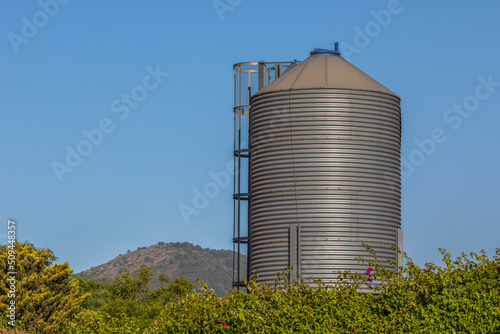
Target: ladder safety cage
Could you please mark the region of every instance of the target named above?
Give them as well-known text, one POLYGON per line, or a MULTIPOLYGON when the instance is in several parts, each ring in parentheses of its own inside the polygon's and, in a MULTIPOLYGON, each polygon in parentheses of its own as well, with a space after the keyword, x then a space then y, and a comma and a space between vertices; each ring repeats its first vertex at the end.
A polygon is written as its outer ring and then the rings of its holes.
POLYGON ((250 100, 252 95, 278 78, 288 69, 293 67, 300 62, 295 60, 284 62, 248 62, 238 63, 233 66, 234 74, 234 135, 233 158, 234 166, 233 199, 233 268, 232 287, 238 289, 245 288, 244 279, 249 279, 249 259, 251 255, 248 247, 249 241, 249 226, 248 226, 250 210, 249 167, 250 152, 249 133, 250 100), (242 256, 246 255, 246 259, 242 256))

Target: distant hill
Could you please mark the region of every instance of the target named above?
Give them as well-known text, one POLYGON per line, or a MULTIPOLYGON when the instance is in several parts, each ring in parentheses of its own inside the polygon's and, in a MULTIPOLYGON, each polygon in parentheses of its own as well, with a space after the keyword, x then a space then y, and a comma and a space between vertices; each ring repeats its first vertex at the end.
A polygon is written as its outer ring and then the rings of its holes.
POLYGON ((219 250, 206 248, 186 242, 165 243, 159 242, 158 244, 147 247, 140 247, 133 251, 128 251, 127 254, 121 255, 106 263, 79 273, 75 275, 83 277, 89 280, 95 280, 103 282, 111 280, 118 276, 127 269, 135 276, 141 266, 148 266, 156 273, 151 282, 151 288, 156 288, 159 284, 157 278, 159 274, 163 274, 171 278, 175 277, 186 276, 192 284, 196 284, 195 279, 198 278, 204 282, 220 296, 226 295, 227 291, 231 289, 232 275, 232 256, 233 252, 230 250, 219 250))

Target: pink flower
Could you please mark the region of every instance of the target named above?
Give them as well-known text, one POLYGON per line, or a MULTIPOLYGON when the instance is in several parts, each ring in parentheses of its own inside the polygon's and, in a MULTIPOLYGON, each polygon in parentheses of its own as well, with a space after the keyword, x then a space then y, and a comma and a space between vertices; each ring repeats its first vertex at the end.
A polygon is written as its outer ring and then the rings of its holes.
POLYGON ((262 294, 265 294, 265 291, 262 291, 262 294))
POLYGON ((356 329, 352 328, 351 327, 351 331, 354 331, 356 329))
POLYGON ((202 321, 201 321, 197 323, 199 324, 198 325, 202 326, 200 325, 202 325, 202 321))
POLYGON ((370 275, 373 269, 371 268, 373 267, 369 267, 366 271, 366 274, 369 275, 370 275))
POLYGON ((424 272, 429 272, 429 270, 425 268, 421 270, 424 272))
POLYGON ((224 322, 223 326, 226 327, 228 327, 230 325, 226 322, 224 322))
POLYGON ((372 279, 371 278, 367 278, 368 283, 369 282, 372 282, 372 279))
POLYGON ((313 306, 311 305, 308 306, 311 308, 313 308, 313 306))

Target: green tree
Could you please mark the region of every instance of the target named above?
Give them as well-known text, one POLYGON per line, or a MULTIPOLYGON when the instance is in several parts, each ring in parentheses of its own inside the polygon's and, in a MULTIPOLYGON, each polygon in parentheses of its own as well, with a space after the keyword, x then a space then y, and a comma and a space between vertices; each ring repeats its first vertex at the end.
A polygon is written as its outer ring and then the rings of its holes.
POLYGON ((79 278, 79 295, 92 294, 82 306, 84 310, 69 325, 69 333, 87 333, 91 330, 98 333, 134 333, 144 330, 163 310, 166 304, 178 297, 191 293, 193 286, 186 277, 176 278, 172 280, 163 275, 159 275, 160 287, 153 291, 149 290, 150 281, 155 272, 148 267, 142 267, 135 278, 127 269, 123 271, 120 275, 111 281, 104 283, 88 280, 84 278, 79 278))
POLYGON ((4 245, 0 247, 0 311, 2 315, 2 321, 1 326, 6 329, 13 325, 19 330, 29 331, 31 333, 60 333, 64 323, 76 313, 81 303, 86 299, 87 295, 78 296, 78 282, 70 276, 72 272, 68 263, 54 264, 56 258, 51 250, 45 249, 38 249, 28 242, 22 243, 16 241, 10 245, 4 245), (15 311, 7 314, 8 308, 14 308, 10 305, 15 305, 15 311))

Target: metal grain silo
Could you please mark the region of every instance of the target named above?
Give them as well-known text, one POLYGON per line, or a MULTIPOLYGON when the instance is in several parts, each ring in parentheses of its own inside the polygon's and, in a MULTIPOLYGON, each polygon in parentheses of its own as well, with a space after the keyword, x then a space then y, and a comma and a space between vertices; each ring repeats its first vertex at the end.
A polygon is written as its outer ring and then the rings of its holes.
POLYGON ((400 101, 398 96, 342 58, 337 50, 314 50, 308 59, 295 66, 290 66, 283 74, 251 96, 249 110, 249 141, 248 238, 249 272, 259 270, 259 282, 275 283, 276 273, 290 266, 294 267, 292 274, 299 273, 304 277, 320 278, 326 281, 335 280, 334 270, 366 271, 367 265, 357 264, 356 257, 368 257, 363 242, 374 248, 379 259, 399 261, 394 248, 401 242, 400 217, 400 158, 401 124, 400 101))

